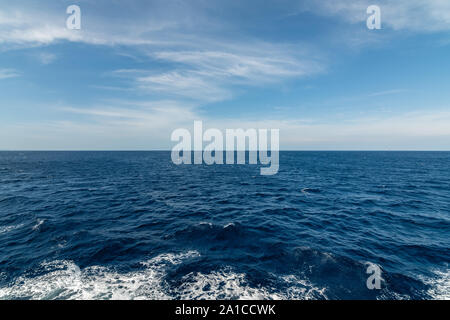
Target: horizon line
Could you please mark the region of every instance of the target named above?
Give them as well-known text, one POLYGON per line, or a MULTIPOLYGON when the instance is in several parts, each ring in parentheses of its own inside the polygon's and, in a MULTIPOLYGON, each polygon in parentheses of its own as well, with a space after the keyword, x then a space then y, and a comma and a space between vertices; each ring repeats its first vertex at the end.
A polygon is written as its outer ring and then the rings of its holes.
MULTIPOLYGON (((351 149, 304 149, 300 150, 286 149, 284 150, 279 150, 279 152, 450 152, 450 150, 430 149, 431 150, 415 149, 351 149)), ((103 149, 105 150, 97 149, 69 149, 61 150, 53 149, 55 150, 47 149, 26 149, 22 150, 6 149, 0 149, 0 152, 172 152, 172 150, 162 149, 153 149, 143 150, 135 149, 125 149, 121 150, 113 149, 103 149)), ((263 151, 265 150, 248 151, 250 150, 231 150, 237 152, 256 152, 263 151)), ((198 151, 190 150, 189 152, 205 152, 205 150, 198 151)), ((219 150, 216 152, 227 152, 227 150, 219 150)))

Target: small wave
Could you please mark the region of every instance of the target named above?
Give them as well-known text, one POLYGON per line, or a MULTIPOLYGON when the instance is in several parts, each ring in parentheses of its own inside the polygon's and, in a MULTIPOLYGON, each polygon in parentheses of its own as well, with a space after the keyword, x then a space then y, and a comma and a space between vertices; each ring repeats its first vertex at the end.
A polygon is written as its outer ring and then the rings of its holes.
POLYGON ((2 234, 7 233, 11 231, 22 227, 24 225, 22 224, 17 224, 19 225, 2 226, 0 228, 0 234, 2 234))
MULTIPOLYGON (((15 204, 24 203, 30 199, 24 196, 7 196, 7 197, 0 199, 0 203, 15 204)), ((4 183, 9 182, 17 182, 15 181, 3 181, 4 183)), ((19 180, 18 180, 16 181, 21 181, 19 180)))
POLYGON ((433 299, 440 300, 450 300, 450 269, 444 270, 446 271, 438 270, 434 271, 435 276, 431 278, 425 279, 423 280, 425 284, 429 285, 430 287, 427 292, 433 299))
POLYGON ((304 194, 307 195, 307 194, 316 193, 320 193, 321 191, 320 189, 310 188, 304 188, 300 191, 304 194))
POLYGON ((208 225, 209 227, 213 227, 213 224, 210 222, 200 222, 199 225, 208 225))
POLYGON ((185 259, 200 257, 200 254, 196 251, 192 250, 185 253, 174 254, 168 253, 170 254, 162 254, 145 262, 142 262, 141 264, 148 267, 158 267, 164 265, 168 263, 174 265, 181 264, 185 259))
POLYGON ((44 224, 45 220, 43 219, 38 219, 36 224, 32 227, 32 230, 37 230, 44 224))

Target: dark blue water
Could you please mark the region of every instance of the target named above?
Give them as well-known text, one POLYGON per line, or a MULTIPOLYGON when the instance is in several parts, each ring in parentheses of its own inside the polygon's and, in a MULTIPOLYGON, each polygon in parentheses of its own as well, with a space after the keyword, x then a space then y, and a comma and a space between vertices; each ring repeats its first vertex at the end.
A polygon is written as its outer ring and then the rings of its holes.
POLYGON ((171 163, 169 152, 2 152, 0 156, 0 299, 150 299, 250 298, 273 299, 434 299, 450 297, 450 152, 282 152, 280 156, 280 173, 274 176, 260 176, 258 167, 250 165, 176 166, 171 163), (367 268, 370 264, 381 267, 381 290, 367 288, 367 268))

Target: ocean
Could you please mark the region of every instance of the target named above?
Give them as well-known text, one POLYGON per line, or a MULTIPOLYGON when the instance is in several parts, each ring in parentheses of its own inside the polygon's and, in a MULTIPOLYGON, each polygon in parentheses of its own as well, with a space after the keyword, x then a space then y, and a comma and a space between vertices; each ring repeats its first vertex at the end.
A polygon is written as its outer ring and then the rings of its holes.
POLYGON ((279 174, 271 176, 261 176, 258 165, 173 165, 169 152, 150 152, 0 152, 0 299, 450 299, 450 152, 281 152, 279 174), (367 287, 370 266, 380 269, 380 289, 367 287))

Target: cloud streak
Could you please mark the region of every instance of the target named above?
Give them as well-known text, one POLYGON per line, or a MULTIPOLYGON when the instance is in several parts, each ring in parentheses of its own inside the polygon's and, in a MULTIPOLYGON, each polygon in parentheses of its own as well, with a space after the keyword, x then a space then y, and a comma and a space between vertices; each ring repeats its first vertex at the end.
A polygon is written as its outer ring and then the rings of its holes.
POLYGON ((229 118, 221 120, 203 117, 194 111, 176 107, 168 108, 161 103, 160 107, 131 111, 127 108, 117 107, 93 107, 88 109, 68 107, 60 109, 60 111, 89 116, 90 121, 58 121, 0 126, 0 137, 8 134, 11 138, 1 143, 3 149, 30 149, 31 144, 34 149, 77 150, 149 150, 153 149, 168 150, 172 147, 168 138, 175 128, 192 128, 192 124, 195 119, 203 119, 205 128, 218 128, 222 130, 229 128, 282 128, 280 142, 281 150, 450 150, 450 111, 433 112, 415 112, 402 114, 394 117, 374 119, 354 119, 340 123, 330 124, 321 123, 318 118, 310 124, 298 120, 286 119, 273 120, 269 118, 256 121, 229 118))
POLYGON ((5 79, 13 78, 21 76, 20 75, 16 70, 12 69, 0 69, 0 80, 5 79))
POLYGON ((41 52, 43 53, 38 54, 37 58, 40 63, 44 65, 48 65, 52 63, 57 59, 57 55, 52 53, 46 52, 41 52))
POLYGON ((299 3, 299 12, 309 11, 320 15, 335 16, 349 23, 355 24, 364 22, 367 18, 366 10, 369 5, 377 4, 381 9, 383 28, 390 28, 396 30, 405 30, 419 33, 441 31, 450 31, 450 2, 445 0, 429 0, 425 1, 421 0, 379 0, 375 2, 371 0, 357 0, 353 1, 341 0, 323 0, 319 1, 310 0, 299 3))

